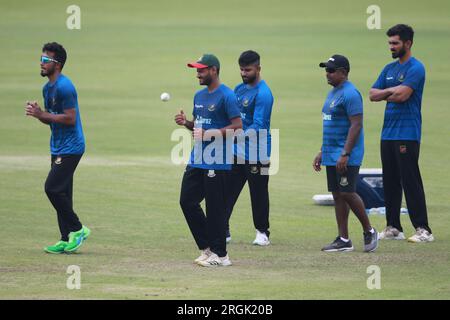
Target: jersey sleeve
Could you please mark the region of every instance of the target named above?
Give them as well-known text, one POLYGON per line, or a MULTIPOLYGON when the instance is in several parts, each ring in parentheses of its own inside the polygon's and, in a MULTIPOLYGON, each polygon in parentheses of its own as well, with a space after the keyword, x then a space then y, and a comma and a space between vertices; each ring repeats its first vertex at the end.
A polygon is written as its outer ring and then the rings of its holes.
POLYGON ((407 72, 404 80, 402 84, 402 85, 407 86, 414 90, 418 90, 420 85, 423 81, 425 77, 425 70, 422 64, 417 64, 413 66, 407 71, 407 72))
POLYGON ((237 99, 234 93, 230 92, 231 93, 226 94, 224 102, 225 102, 225 110, 227 115, 229 119, 234 119, 232 118, 240 117, 240 112, 237 99))
POLYGON ((387 67, 385 67, 380 74, 376 81, 372 86, 372 88, 377 89, 385 89, 386 87, 386 79, 387 67))
POLYGON ((270 92, 264 91, 260 91, 256 97, 255 104, 255 108, 253 118, 253 123, 246 130, 252 129, 257 130, 261 129, 265 129, 269 130, 270 119, 273 103, 273 98, 270 92))
POLYGON ((345 105, 346 111, 348 116, 353 116, 361 114, 363 114, 363 101, 361 95, 358 91, 355 90, 350 92, 345 96, 345 105))
POLYGON ((64 85, 58 88, 58 99, 60 99, 62 108, 64 110, 75 108, 76 108, 77 100, 75 88, 71 85, 64 85))

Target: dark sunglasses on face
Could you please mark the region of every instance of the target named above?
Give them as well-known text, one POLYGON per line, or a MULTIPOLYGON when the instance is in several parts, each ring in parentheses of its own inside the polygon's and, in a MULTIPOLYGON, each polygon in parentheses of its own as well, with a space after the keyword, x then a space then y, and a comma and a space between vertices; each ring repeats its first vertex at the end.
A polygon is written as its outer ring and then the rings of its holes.
POLYGON ((41 63, 46 64, 52 62, 59 63, 58 61, 47 56, 41 56, 40 61, 41 63))
POLYGON ((338 68, 334 68, 328 67, 324 69, 326 70, 325 71, 328 73, 334 73, 338 70, 342 69, 346 69, 342 67, 338 68))

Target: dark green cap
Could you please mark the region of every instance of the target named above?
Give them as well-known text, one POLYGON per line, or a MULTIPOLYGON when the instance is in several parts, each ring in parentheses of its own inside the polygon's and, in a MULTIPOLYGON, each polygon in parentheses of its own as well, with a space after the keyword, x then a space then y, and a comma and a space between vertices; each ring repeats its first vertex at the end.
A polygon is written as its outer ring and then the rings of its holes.
POLYGON ((214 66, 220 69, 220 63, 218 59, 215 55, 211 54, 204 54, 196 61, 198 62, 188 63, 187 65, 188 67, 193 68, 201 69, 214 66))

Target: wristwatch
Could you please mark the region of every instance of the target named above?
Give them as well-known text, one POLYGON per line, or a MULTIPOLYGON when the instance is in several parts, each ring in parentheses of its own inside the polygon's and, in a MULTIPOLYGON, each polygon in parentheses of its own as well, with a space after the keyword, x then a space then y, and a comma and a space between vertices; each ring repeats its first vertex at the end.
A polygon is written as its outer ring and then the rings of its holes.
POLYGON ((341 154, 341 156, 346 157, 350 156, 350 153, 347 153, 344 149, 341 154))

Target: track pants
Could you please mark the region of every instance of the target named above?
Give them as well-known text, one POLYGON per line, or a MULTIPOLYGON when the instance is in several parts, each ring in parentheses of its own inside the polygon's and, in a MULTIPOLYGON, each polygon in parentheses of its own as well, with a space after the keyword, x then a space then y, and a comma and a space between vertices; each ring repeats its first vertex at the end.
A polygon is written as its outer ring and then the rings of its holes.
POLYGON ((82 155, 66 155, 56 156, 52 155, 51 160, 51 169, 45 183, 45 191, 49 199, 56 211, 62 241, 68 241, 68 236, 70 232, 80 230, 82 227, 78 217, 73 209, 73 176, 82 155))
POLYGON ((191 232, 199 249, 203 250, 209 247, 212 252, 216 253, 219 257, 223 257, 227 255, 226 246, 226 214, 227 198, 226 193, 229 174, 230 171, 224 170, 208 170, 187 166, 183 177, 180 198, 180 205, 191 232), (205 199, 206 209, 206 216, 200 204, 205 199))
POLYGON ((269 194, 268 190, 269 174, 261 174, 261 169, 264 168, 268 170, 269 164, 265 165, 260 163, 254 164, 249 164, 248 161, 244 164, 234 164, 230 175, 229 202, 227 213, 227 228, 229 228, 229 221, 235 204, 246 182, 248 182, 250 192, 253 220, 255 228, 269 236, 269 194))
POLYGON ((393 226, 399 230, 403 231, 400 221, 400 213, 402 197, 402 191, 404 191, 410 219, 415 229, 419 227, 426 229, 431 233, 431 229, 428 225, 427 210, 423 185, 418 163, 419 157, 420 143, 417 141, 381 140, 381 155, 383 175, 383 182, 386 210, 387 225, 393 226))

